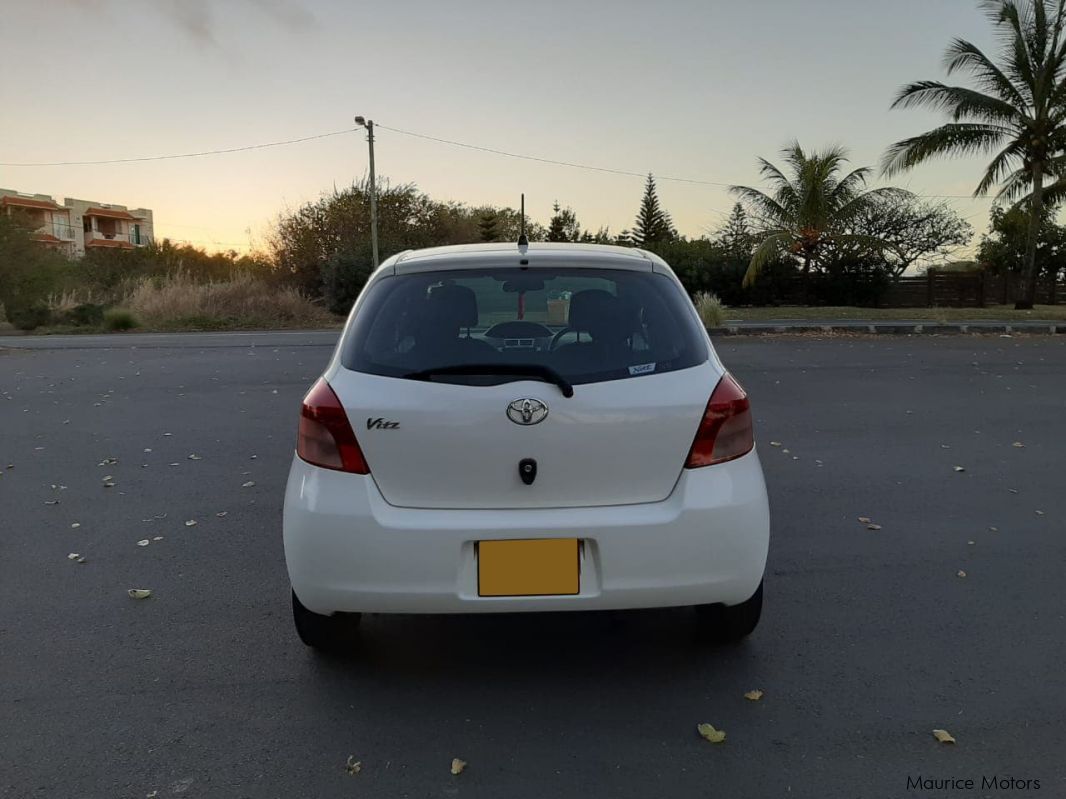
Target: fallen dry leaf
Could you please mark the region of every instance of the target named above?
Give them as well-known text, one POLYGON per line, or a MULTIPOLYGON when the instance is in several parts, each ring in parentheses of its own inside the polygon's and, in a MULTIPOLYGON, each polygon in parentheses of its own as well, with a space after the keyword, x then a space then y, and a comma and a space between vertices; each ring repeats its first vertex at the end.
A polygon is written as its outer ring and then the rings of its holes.
POLYGON ((955 472, 962 472, 966 471, 965 467, 957 465, 953 467, 955 472))
POLYGON ((963 570, 959 570, 957 573, 957 577, 961 578, 965 578, 967 577, 967 573, 963 570))
POLYGON ((991 526, 988 528, 990 532, 998 532, 1000 528, 993 526, 991 526))
POLYGON ((248 481, 244 483, 243 482, 242 487, 246 488, 255 486, 255 482, 253 481, 248 481))
POLYGON ((947 731, 942 729, 935 729, 931 732, 938 742, 945 744, 955 744, 956 742, 955 738, 947 731))
POLYGON ((215 515, 220 518, 224 517, 228 515, 228 511, 223 511, 221 512, 217 512, 215 515))
POLYGON ((720 743, 724 741, 726 737, 726 733, 722 730, 718 730, 708 723, 702 723, 697 725, 697 730, 700 735, 711 743, 720 743))
POLYGON ((872 519, 868 517, 858 517, 858 521, 861 523, 866 524, 870 524, 872 521, 872 519))
POLYGON ((68 560, 77 560, 77 559, 82 556, 78 553, 69 553, 67 557, 68 557, 68 560))
POLYGON ((453 758, 450 770, 452 775, 458 775, 464 770, 467 765, 466 761, 464 761, 458 758, 453 758))
POLYGON ((143 539, 138 541, 137 542, 137 546, 141 547, 145 547, 149 545, 151 540, 147 539, 143 539))
POLYGON ((763 695, 763 691, 756 689, 745 693, 744 696, 747 699, 751 701, 759 701, 763 695))
POLYGON ((774 441, 770 441, 769 444, 774 447, 780 447, 782 446, 781 442, 774 441))
POLYGON ((198 523, 197 522, 196 520, 189 520, 185 521, 185 526, 188 527, 194 526, 198 523))
POLYGON ((129 598, 140 600, 149 598, 152 594, 151 589, 140 589, 132 588, 127 591, 129 598))
POLYGON ((80 528, 80 524, 81 523, 75 522, 71 524, 71 528, 74 529, 80 528))
POLYGON ((1024 448, 1025 444, 1019 441, 1015 441, 1014 443, 1013 441, 1012 447, 1017 448, 1024 448))
POLYGON ((869 524, 868 526, 867 524, 867 529, 873 531, 877 531, 882 529, 882 525, 878 524, 869 524))
POLYGON ((156 536, 151 540, 155 541, 159 541, 163 540, 164 537, 162 536, 156 536))
POLYGON ((1045 513, 1041 510, 1036 510, 1035 513, 1036 515, 1041 516, 1045 515, 1045 513))
POLYGON ((361 771, 361 761, 357 761, 354 759, 354 755, 349 755, 346 764, 346 770, 348 774, 353 776, 361 771))
POLYGON ((195 454, 191 454, 188 456, 188 460, 190 460, 197 461, 202 459, 201 456, 195 454))

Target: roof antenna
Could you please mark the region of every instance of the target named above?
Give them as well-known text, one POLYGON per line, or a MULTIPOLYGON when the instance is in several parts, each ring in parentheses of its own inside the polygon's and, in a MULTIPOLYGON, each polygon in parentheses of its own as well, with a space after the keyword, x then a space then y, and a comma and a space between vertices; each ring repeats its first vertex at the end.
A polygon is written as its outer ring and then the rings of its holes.
POLYGON ((518 240, 518 247, 528 246, 529 242, 525 230, 524 192, 521 194, 520 227, 520 234, 518 240))

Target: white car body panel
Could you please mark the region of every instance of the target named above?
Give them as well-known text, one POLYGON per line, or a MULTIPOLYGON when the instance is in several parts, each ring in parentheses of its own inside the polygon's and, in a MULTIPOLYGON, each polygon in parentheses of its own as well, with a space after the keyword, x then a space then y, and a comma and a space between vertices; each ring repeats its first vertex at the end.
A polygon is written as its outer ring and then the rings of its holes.
MULTIPOLYGON (((724 370, 704 329, 708 360, 689 369, 574 386, 574 396, 566 399, 552 383, 521 379, 489 387, 418 381, 353 372, 341 365, 341 350, 367 291, 363 289, 324 376, 341 400, 372 473, 365 476, 324 469, 294 457, 286 490, 283 529, 287 565, 294 592, 312 612, 449 613, 621 609, 719 603, 736 606, 751 597, 762 581, 769 543, 769 510, 761 466, 756 451, 731 461, 696 469, 681 468, 708 399, 724 370), (576 596, 482 597, 477 594, 477 541, 572 537, 581 540, 580 591, 576 596), (550 407, 546 421, 528 428, 514 424, 504 415, 508 402, 523 397, 539 398, 550 407), (535 457, 540 467, 533 487, 518 480, 517 460, 535 457), (367 419, 399 420, 400 428, 367 430, 367 419)), ((681 284, 659 257, 636 249, 566 244, 535 244, 525 248, 501 244, 438 248, 398 254, 385 261, 367 283, 412 272, 475 268, 573 266, 652 271, 681 284)))
POLYGON ((566 399, 554 384, 522 380, 490 387, 412 381, 353 372, 338 366, 325 375, 348 414, 377 486, 388 503, 402 507, 433 508, 512 508, 620 505, 660 501, 669 496, 679 476, 703 412, 721 373, 708 363, 691 369, 576 386, 572 397, 566 399), (544 422, 529 426, 516 424, 505 415, 510 402, 523 398, 536 398, 550 408, 544 422), (523 485, 516 468, 519 458, 535 458, 539 473, 533 485, 523 485), (400 420, 398 429, 371 428, 370 419, 400 420))
POLYGON ((370 477, 317 468, 295 457, 287 486, 284 516, 284 543, 290 579, 297 597, 312 612, 453 613, 625 609, 720 603, 736 605, 751 597, 762 579, 769 541, 769 519, 764 481, 755 451, 722 465, 684 471, 672 495, 662 502, 610 507, 506 510, 434 510, 398 508, 387 504, 370 477), (530 597, 480 597, 477 593, 476 541, 496 539, 575 537, 582 540, 580 591, 578 595, 530 597))

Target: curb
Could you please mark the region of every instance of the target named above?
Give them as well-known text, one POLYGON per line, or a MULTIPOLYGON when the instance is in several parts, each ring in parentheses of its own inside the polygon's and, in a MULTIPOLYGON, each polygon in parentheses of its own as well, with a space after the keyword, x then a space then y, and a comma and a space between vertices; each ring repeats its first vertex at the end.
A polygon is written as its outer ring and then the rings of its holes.
POLYGON ((894 335, 992 334, 1011 334, 1016 333, 1039 334, 1066 334, 1066 323, 970 323, 949 324, 943 323, 914 323, 888 322, 866 323, 856 323, 835 325, 794 323, 778 324, 771 323, 731 325, 719 327, 707 327, 710 336, 773 335, 802 333, 840 334, 847 333, 894 335))

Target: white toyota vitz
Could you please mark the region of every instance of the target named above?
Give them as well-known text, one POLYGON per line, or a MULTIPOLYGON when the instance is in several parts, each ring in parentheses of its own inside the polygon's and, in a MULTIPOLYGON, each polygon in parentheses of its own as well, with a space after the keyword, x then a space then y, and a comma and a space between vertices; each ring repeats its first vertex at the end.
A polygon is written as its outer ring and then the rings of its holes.
POLYGON ((327 370, 305 396, 284 504, 283 533, 296 630, 305 644, 324 651, 347 647, 362 613, 468 613, 619 609, 695 606, 701 626, 716 639, 737 640, 752 632, 760 618, 769 538, 768 500, 746 393, 724 368, 679 280, 662 258, 635 248, 535 243, 456 246, 404 252, 388 259, 374 272, 356 302, 327 370))

